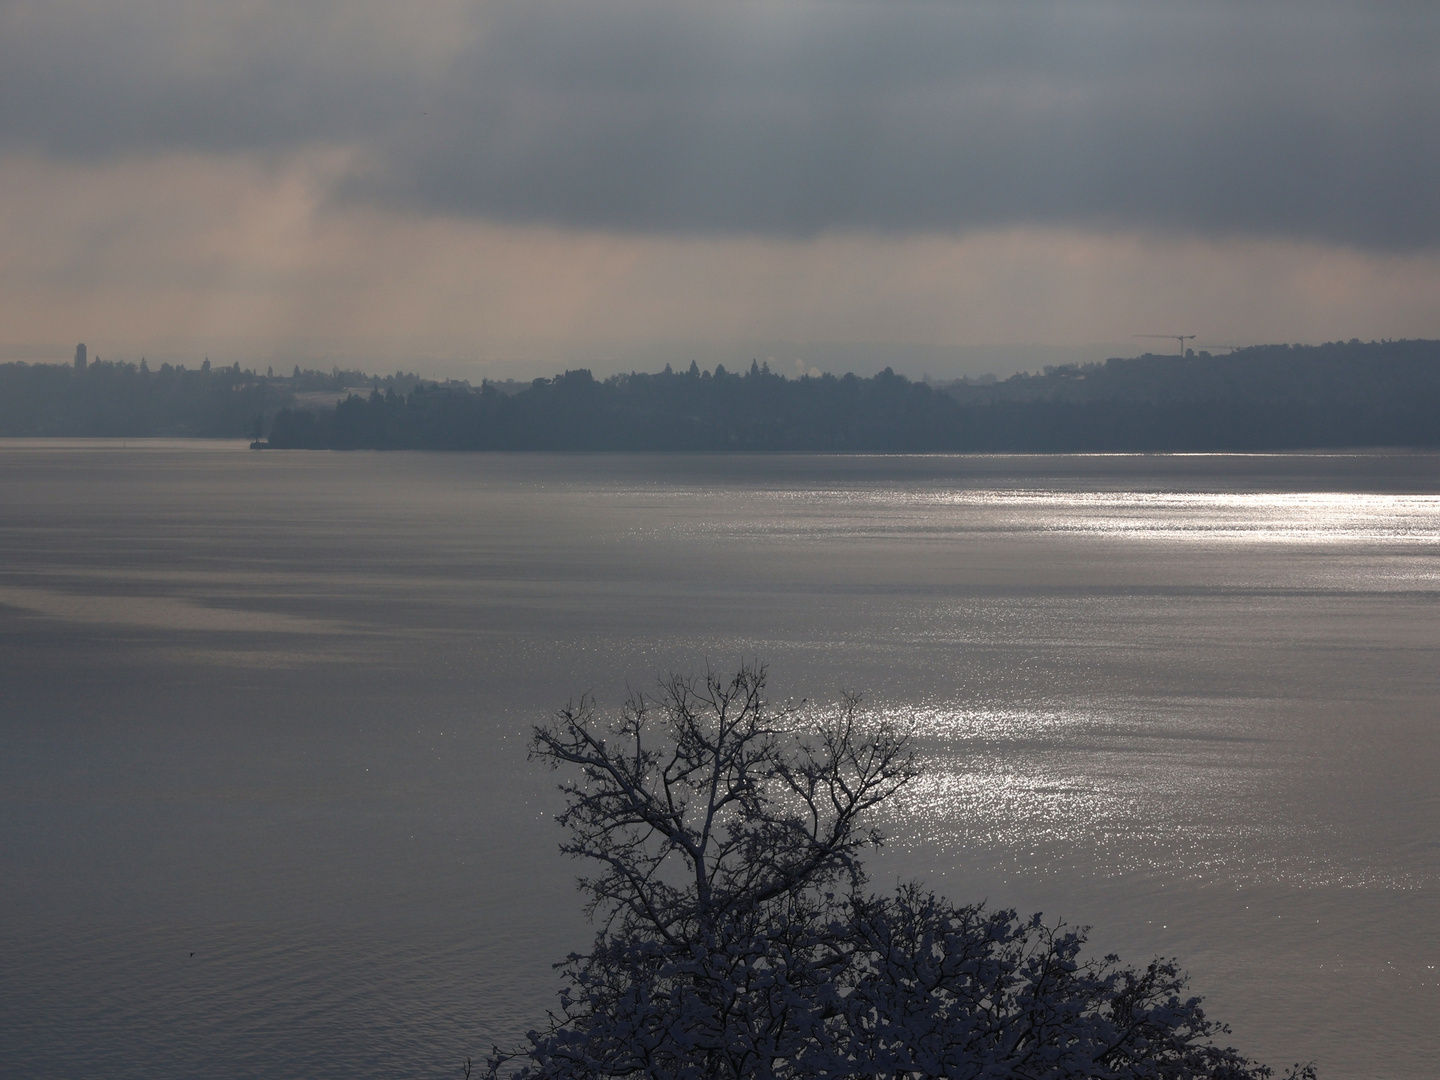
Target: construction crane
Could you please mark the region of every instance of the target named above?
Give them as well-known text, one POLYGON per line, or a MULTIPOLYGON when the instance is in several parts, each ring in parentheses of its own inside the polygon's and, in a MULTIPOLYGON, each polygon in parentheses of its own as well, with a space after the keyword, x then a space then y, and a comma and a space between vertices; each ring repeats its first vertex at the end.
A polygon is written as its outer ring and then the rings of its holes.
POLYGON ((1137 334, 1136 337, 1153 338, 1164 338, 1177 340, 1179 347, 1179 354, 1183 358, 1185 351, 1184 341, 1188 339, 1194 339, 1198 335, 1192 334, 1137 334))

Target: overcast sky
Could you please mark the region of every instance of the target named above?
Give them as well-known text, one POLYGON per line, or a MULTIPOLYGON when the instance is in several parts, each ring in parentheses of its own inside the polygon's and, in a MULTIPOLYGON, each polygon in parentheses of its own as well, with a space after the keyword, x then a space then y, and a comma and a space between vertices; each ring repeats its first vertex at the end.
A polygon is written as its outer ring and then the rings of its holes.
POLYGON ((63 358, 80 339, 101 355, 213 356, 246 364, 347 361, 465 375, 532 375, 583 362, 601 371, 768 355, 789 366, 866 370, 892 362, 918 376, 1165 346, 1138 333, 1198 333, 1202 344, 1440 335, 1440 3, 1253 0, 846 2, 842 0, 523 0, 511 3, 217 0, 0 1, 0 358, 63 358))

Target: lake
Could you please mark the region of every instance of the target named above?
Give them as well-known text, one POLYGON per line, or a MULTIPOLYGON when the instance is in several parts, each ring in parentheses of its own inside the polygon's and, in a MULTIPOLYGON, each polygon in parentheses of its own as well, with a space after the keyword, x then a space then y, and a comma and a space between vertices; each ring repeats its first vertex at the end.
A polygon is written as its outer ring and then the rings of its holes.
POLYGON ((542 1019, 555 990, 551 964, 588 940, 570 864, 557 854, 555 775, 526 761, 529 728, 583 692, 610 706, 664 674, 767 662, 773 698, 824 701, 858 690, 871 710, 914 727, 926 774, 881 820, 890 842, 869 864, 877 887, 919 876, 945 894, 1091 924, 1093 947, 1135 962, 1176 955, 1239 1049, 1279 1067, 1313 1057, 1326 1078, 1433 1077, 1440 1039, 1440 455, 1383 453, 1263 456, 680 456, 255 453, 233 443, 7 441, 0 450, 0 1077, 445 1077, 542 1019))

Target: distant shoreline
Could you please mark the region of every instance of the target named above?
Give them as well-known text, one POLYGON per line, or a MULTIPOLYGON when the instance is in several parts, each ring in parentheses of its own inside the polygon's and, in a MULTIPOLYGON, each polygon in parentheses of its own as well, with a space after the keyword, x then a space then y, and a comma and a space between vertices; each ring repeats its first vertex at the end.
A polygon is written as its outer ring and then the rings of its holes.
POLYGON ((1315 346, 1256 346, 1222 355, 1155 355, 1049 368, 1042 373, 934 384, 914 382, 887 369, 872 377, 822 375, 787 378, 753 361, 747 371, 674 369, 596 379, 584 369, 525 384, 434 382, 401 373, 383 378, 350 371, 258 375, 235 366, 213 370, 105 361, 74 369, 51 365, 0 364, 0 437, 246 438, 252 449, 326 449, 605 452, 990 453, 1255 453, 1440 448, 1440 341, 1351 342, 1315 346))

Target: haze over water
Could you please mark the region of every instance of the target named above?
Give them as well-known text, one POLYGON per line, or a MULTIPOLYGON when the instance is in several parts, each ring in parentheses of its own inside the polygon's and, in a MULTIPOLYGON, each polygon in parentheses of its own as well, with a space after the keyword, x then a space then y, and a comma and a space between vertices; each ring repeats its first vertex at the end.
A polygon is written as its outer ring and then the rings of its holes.
POLYGON ((1440 1011, 1440 455, 993 457, 624 456, 253 453, 231 444, 2 442, 0 455, 0 1076, 441 1077, 542 1019, 554 990, 550 964, 588 940, 570 865, 556 854, 554 777, 525 761, 528 727, 583 691, 609 706, 668 671, 729 670, 744 656, 769 662, 774 697, 831 701, 845 688, 917 728, 927 774, 882 822, 892 842, 871 864, 877 886, 919 874, 944 893, 1093 924, 1093 946, 1135 962, 1175 954, 1242 1051, 1278 1066, 1314 1057, 1326 1078, 1433 1076, 1440 1011))

